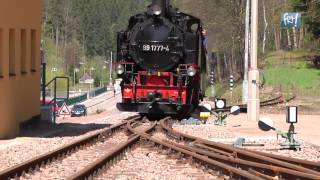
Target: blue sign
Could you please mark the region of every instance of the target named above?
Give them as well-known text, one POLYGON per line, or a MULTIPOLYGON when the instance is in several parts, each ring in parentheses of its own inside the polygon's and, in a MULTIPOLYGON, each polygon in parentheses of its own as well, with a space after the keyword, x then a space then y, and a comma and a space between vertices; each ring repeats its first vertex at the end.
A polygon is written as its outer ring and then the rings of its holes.
POLYGON ((282 15, 281 26, 283 28, 300 28, 301 26, 301 13, 285 13, 282 15))

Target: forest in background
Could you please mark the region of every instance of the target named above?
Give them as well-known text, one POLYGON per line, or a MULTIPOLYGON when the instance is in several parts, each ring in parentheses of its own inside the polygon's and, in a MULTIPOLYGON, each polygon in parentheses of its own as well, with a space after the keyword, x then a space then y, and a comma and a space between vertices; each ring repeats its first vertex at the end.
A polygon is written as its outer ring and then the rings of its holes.
POLYGON ((142 0, 54 0, 43 0, 43 16, 42 33, 43 45, 45 52, 45 57, 47 61, 47 80, 50 80, 52 76, 60 75, 69 76, 73 83, 74 69, 76 68, 80 70, 75 77, 77 83, 80 77, 86 74, 91 75, 95 80, 95 87, 101 84, 107 84, 109 80, 109 72, 110 52, 115 53, 116 47, 116 33, 120 30, 125 29, 127 25, 129 17, 143 11, 149 2, 142 0), (52 72, 53 69, 58 71, 52 72))
MULTIPOLYGON (((320 0, 259 0, 259 59, 262 60, 267 56, 269 52, 284 50, 303 50, 312 53, 319 53, 320 41, 320 0), (281 15, 285 12, 301 12, 303 17, 302 24, 302 28, 298 29, 282 29, 280 25, 281 19, 281 15)), ((245 35, 245 16, 246 0, 203 0, 199 1, 185 0, 176 0, 180 8, 201 18, 208 32, 209 40, 209 47, 215 54, 213 62, 215 69, 217 81, 227 81, 230 74, 235 76, 241 78, 243 74, 245 35)))
MULTIPOLYGON (((96 80, 96 86, 100 81, 107 83, 108 65, 104 62, 110 60, 110 51, 115 52, 116 46, 116 32, 126 28, 130 16, 144 11, 151 0, 44 0, 43 7, 43 24, 42 28, 43 44, 46 54, 46 58, 48 62, 48 80, 52 77, 51 69, 55 67, 58 71, 53 75, 65 75, 73 77, 74 68, 79 68, 81 72, 76 74, 76 82, 84 72, 88 73, 92 73, 96 80)), ((243 71, 245 23, 245 12, 246 0, 173 0, 173 4, 183 11, 201 18, 208 33, 209 41, 209 51, 214 53, 214 59, 211 63, 215 66, 216 77, 217 81, 225 81, 231 73, 238 78, 242 77, 243 71)), ((269 52, 283 50, 303 50, 312 53, 319 53, 320 35, 320 0, 260 0, 259 15, 259 56, 262 61, 269 52), (285 12, 303 12, 303 26, 299 29, 281 29, 280 24, 280 15, 285 12)))

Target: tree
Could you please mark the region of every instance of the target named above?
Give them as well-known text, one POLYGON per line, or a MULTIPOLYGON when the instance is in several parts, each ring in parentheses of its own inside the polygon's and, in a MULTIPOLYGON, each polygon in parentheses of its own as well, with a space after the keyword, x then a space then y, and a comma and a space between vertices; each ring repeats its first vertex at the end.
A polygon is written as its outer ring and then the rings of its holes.
POLYGON ((48 66, 63 69, 66 75, 75 67, 79 68, 79 62, 90 62, 90 59, 97 60, 95 57, 104 57, 112 51, 115 51, 116 47, 116 33, 121 30, 126 28, 129 17, 143 11, 151 0, 89 0, 44 0, 43 7, 43 39, 46 41, 44 46, 50 56, 48 59, 48 66), (51 46, 54 41, 55 47, 51 46))

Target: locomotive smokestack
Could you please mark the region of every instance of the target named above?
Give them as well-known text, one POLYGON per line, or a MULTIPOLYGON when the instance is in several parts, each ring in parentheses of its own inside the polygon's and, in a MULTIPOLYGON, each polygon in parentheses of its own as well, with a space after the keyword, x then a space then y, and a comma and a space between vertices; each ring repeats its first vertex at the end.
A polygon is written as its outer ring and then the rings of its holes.
POLYGON ((161 8, 162 12, 161 14, 164 15, 168 12, 170 3, 170 0, 153 0, 152 3, 152 5, 157 5, 161 8))

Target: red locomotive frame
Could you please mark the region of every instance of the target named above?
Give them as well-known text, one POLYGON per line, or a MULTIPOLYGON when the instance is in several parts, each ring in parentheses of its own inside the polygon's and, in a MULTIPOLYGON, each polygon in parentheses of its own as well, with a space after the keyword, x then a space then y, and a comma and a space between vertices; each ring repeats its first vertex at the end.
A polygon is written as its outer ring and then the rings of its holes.
MULTIPOLYGON (((122 103, 118 103, 117 108, 122 111, 131 111, 146 114, 158 114, 173 115, 183 113, 189 114, 192 109, 199 103, 200 75, 198 65, 192 64, 180 64, 177 71, 173 72, 155 72, 151 73, 146 71, 140 71, 131 79, 130 83, 122 83, 121 87, 122 93, 122 103), (185 84, 187 78, 189 78, 186 71, 190 67, 194 67, 197 71, 196 75, 192 79, 192 84, 185 84), (178 74, 174 73, 178 71, 178 74)), ((121 63, 121 65, 128 66, 135 66, 131 63, 121 63)))

